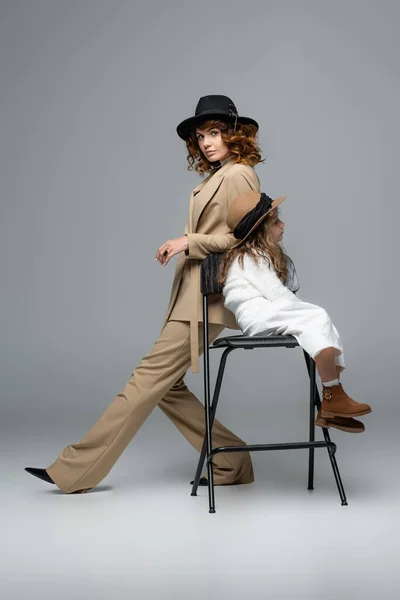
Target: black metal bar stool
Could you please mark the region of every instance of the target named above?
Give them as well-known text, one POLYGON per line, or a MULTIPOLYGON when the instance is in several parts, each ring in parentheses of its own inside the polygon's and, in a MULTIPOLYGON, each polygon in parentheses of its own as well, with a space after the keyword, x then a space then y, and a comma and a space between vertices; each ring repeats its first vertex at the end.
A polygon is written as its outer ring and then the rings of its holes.
MULTIPOLYGON (((309 441, 272 444, 264 444, 229 446, 221 446, 212 450, 212 426, 215 416, 227 359, 229 354, 234 350, 240 348, 248 350, 277 347, 293 348, 300 345, 292 335, 264 336, 256 336, 234 335, 226 337, 218 338, 209 347, 208 338, 208 296, 212 294, 221 293, 223 288, 217 283, 217 275, 223 254, 210 254, 202 261, 200 284, 203 297, 203 327, 204 395, 206 432, 192 488, 191 496, 196 496, 205 458, 207 463, 209 506, 209 513, 215 513, 215 499, 213 473, 213 457, 218 453, 251 451, 286 450, 304 448, 309 448, 308 475, 308 490, 314 489, 314 448, 327 448, 342 505, 348 505, 335 456, 336 444, 332 442, 327 428, 322 428, 325 441, 315 441, 315 409, 319 409, 321 404, 316 382, 316 374, 315 361, 303 350, 310 381, 309 394, 309 441), (210 405, 210 382, 209 349, 224 348, 220 362, 212 401, 210 405)), ((292 262, 288 256, 288 276, 285 282, 288 288, 295 292, 299 289, 295 268, 292 262)))

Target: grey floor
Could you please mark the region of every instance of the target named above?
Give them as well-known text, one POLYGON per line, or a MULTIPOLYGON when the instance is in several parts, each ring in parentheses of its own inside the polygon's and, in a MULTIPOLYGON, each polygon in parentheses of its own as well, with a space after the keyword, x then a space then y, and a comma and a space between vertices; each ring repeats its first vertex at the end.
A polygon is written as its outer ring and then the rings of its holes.
MULTIPOLYGON (((316 450, 315 489, 311 492, 306 490, 307 450, 253 454, 256 482, 252 485, 216 489, 217 514, 209 514, 206 488, 200 488, 198 497, 191 497, 189 483, 198 455, 157 410, 150 417, 109 474, 96 489, 86 495, 67 495, 26 473, 24 466, 47 466, 68 439, 72 443, 71 431, 81 429, 64 419, 50 432, 38 422, 26 423, 24 431, 15 426, 12 434, 2 436, 2 509, 0 513, 2 538, 1 597, 5 600, 36 598, 159 599, 269 598, 342 600, 364 598, 392 600, 400 598, 399 554, 399 473, 396 447, 387 442, 374 443, 374 435, 382 426, 378 418, 370 420, 367 432, 356 436, 338 432, 332 433, 332 438, 338 445, 337 457, 349 504, 341 506, 326 451, 316 450)), ((286 440, 300 441, 299 430, 289 431, 286 440)), ((248 443, 266 441, 260 429, 248 443)), ((395 440, 396 430, 388 424, 387 440, 395 440)))

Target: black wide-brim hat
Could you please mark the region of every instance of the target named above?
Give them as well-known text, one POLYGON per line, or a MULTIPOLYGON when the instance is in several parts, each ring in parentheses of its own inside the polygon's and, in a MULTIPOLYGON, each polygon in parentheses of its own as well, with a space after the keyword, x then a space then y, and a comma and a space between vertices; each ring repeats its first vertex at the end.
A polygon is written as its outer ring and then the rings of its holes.
POLYGON ((198 123, 207 119, 220 118, 221 120, 234 122, 234 130, 237 122, 255 125, 258 131, 259 125, 255 120, 249 117, 239 116, 235 105, 229 97, 222 95, 209 95, 200 98, 196 107, 194 116, 186 119, 177 126, 177 134, 185 141, 195 129, 198 123))

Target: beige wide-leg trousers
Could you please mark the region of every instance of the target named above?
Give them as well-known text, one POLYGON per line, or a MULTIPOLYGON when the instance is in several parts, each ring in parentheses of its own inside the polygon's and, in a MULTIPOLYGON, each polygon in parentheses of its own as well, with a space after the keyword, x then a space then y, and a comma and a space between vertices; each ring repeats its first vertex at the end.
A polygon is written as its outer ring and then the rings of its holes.
MULTIPOLYGON (((108 407, 104 413, 79 443, 67 446, 55 461, 46 470, 59 488, 66 493, 94 487, 107 475, 121 454, 152 410, 158 405, 193 446, 200 452, 205 434, 205 413, 204 406, 186 386, 183 378, 190 365, 190 337, 189 322, 171 320, 166 323, 152 349, 140 362, 123 390, 108 407)), ((214 476, 216 485, 234 483, 250 483, 255 480, 250 454, 246 452, 235 453, 217 454, 214 458, 214 476)), ((215 419, 212 430, 213 448, 225 445, 241 445, 245 443, 215 419)), ((222 324, 209 324, 209 344, 213 341, 224 328, 222 324)), ((203 353, 202 334, 202 324, 199 323, 200 352, 203 353)))

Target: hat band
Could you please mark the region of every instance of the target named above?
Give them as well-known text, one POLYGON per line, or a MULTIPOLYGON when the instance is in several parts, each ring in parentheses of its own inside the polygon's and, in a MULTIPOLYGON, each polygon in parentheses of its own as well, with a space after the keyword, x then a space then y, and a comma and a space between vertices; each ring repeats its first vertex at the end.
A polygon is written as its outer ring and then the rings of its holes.
POLYGON ((228 117, 233 116, 231 112, 222 108, 212 108, 208 109, 205 109, 200 112, 195 114, 195 118, 198 119, 206 115, 219 115, 228 117))
POLYGON ((271 207, 273 200, 264 193, 262 193, 259 201, 255 207, 247 213, 245 215, 240 221, 234 230, 233 234, 236 239, 243 239, 249 232, 255 224, 271 207))

